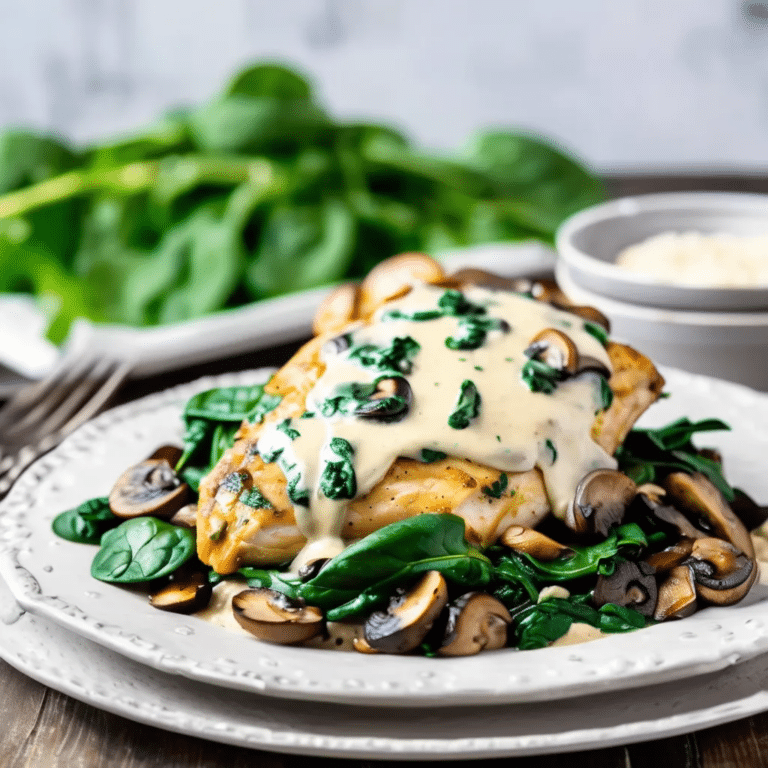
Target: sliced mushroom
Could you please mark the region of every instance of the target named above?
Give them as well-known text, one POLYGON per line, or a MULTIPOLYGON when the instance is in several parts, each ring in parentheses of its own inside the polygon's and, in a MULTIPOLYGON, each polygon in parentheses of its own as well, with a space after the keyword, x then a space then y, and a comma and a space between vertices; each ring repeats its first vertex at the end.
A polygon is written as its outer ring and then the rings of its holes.
POLYGON ((739 489, 735 489, 735 496, 734 501, 730 503, 731 508, 747 529, 751 531, 763 525, 768 519, 768 506, 761 506, 745 493, 739 489))
POLYGON ((303 605, 289 599, 286 595, 267 588, 256 588, 242 591, 231 598, 234 617, 241 626, 261 640, 282 644, 296 644, 309 639, 319 633, 323 626, 323 615, 317 607, 303 605))
POLYGON ((707 603, 718 605, 731 605, 741 600, 748 592, 757 577, 758 570, 754 559, 743 553, 730 543, 719 538, 702 538, 695 542, 692 550, 691 557, 687 562, 693 572, 698 596, 707 603))
POLYGON ((441 281, 445 276, 440 264, 425 254, 412 252, 398 255, 381 262, 370 271, 361 284, 359 294, 358 317, 367 318, 384 303, 409 292, 415 282, 435 283, 441 281))
POLYGON ((653 615, 657 601, 657 585, 653 569, 645 563, 636 563, 629 561, 620 561, 616 566, 613 573, 609 576, 599 575, 593 594, 593 601, 598 607, 610 603, 632 608, 642 614, 649 617, 653 615))
POLYGON ((167 461, 163 459, 151 459, 129 468, 118 479, 109 496, 109 507, 116 516, 130 518, 143 515, 170 516, 187 503, 189 487, 181 481, 167 461))
POLYGON ((516 285, 519 280, 504 277, 500 275, 480 269, 474 268, 464 268, 452 273, 445 281, 441 281, 441 284, 448 283, 457 287, 462 287, 468 285, 474 285, 494 289, 498 289, 514 291, 518 291, 516 285))
POLYGON ((307 582, 317 576, 321 569, 329 562, 331 558, 318 558, 309 561, 300 567, 297 574, 302 582, 307 582))
POLYGON ((470 592, 458 598, 449 606, 447 623, 443 642, 437 653, 442 656, 464 656, 473 655, 483 650, 494 650, 504 647, 507 643, 507 628, 512 619, 510 612, 499 600, 486 593, 478 592, 470 592))
MULTIPOLYGON (((650 492, 646 486, 641 486, 633 503, 633 510, 641 510, 663 524, 663 528, 675 531, 679 536, 689 539, 703 538, 707 533, 698 528, 683 514, 672 506, 662 503, 660 495, 654 492, 650 492)), ((663 489, 659 489, 663 495, 663 489)))
POLYGON ((635 497, 637 487, 633 480, 623 473, 616 470, 606 469, 597 469, 585 476, 577 487, 573 501, 566 514, 565 523, 577 533, 601 534, 606 537, 611 527, 621 522, 629 505, 635 497))
POLYGON ((150 594, 149 598, 151 606, 165 611, 184 614, 189 614, 202 610, 207 607, 212 595, 212 587, 206 575, 198 571, 187 575, 150 594))
POLYGON ((355 415, 368 419, 389 423, 400 420, 406 416, 412 404, 412 392, 409 382, 403 376, 395 376, 383 379, 377 383, 375 392, 365 401, 360 404, 354 411, 355 415))
POLYGON ((573 555, 573 550, 559 543, 536 530, 517 525, 512 525, 504 532, 500 538, 501 543, 518 552, 525 553, 542 561, 551 561, 561 557, 573 555))
POLYGON ((680 471, 667 476, 664 486, 672 503, 682 511, 701 516, 708 524, 715 535, 732 543, 737 549, 746 554, 749 558, 754 559, 755 555, 754 548, 748 531, 730 507, 720 491, 701 473, 687 474, 680 471))
POLYGON ((184 506, 174 513, 169 520, 169 522, 176 526, 188 528, 195 528, 197 524, 197 504, 192 503, 184 506))
POLYGON ((658 588, 657 604, 653 616, 655 620, 660 621, 676 618, 684 618, 695 612, 697 607, 695 582, 692 569, 685 565, 678 565, 670 570, 667 576, 658 588))
POLYGON ((183 449, 177 446, 171 445, 162 445, 153 452, 149 459, 165 459, 174 468, 183 454, 183 449))
POLYGON ((679 566, 690 556, 693 549, 694 539, 685 537, 674 544, 646 558, 645 562, 654 569, 657 573, 664 573, 670 571, 679 566))
POLYGON ((447 585, 442 575, 437 571, 428 571, 413 588, 394 599, 386 611, 375 612, 367 619, 364 629, 365 640, 372 649, 388 653, 407 653, 419 646, 426 636, 436 619, 447 603, 448 597, 447 585))
POLYGON ((578 316, 587 321, 600 325, 605 329, 606 333, 610 333, 611 328, 609 319, 594 307, 586 305, 575 305, 556 302, 554 304, 557 308, 578 316))
POLYGON ((574 374, 579 368, 579 355, 576 345, 568 335, 554 328, 545 328, 533 337, 524 353, 528 357, 537 359, 554 369, 570 375, 574 374))
POLYGON ((338 331, 356 317, 358 298, 358 286, 353 283, 345 283, 336 288, 322 301, 315 314, 313 322, 313 334, 317 336, 338 331))

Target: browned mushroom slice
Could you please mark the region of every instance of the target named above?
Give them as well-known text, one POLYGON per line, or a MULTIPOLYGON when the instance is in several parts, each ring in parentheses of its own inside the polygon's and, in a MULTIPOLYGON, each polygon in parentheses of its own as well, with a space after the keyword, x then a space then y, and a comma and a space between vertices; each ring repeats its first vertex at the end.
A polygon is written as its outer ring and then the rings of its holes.
POLYGON ((611 603, 632 608, 645 616, 652 616, 656 607, 657 597, 657 585, 652 568, 644 563, 634 563, 626 560, 618 563, 610 576, 599 575, 593 593, 593 601, 595 605, 600 606, 611 603))
POLYGON ((360 287, 358 317, 367 318, 384 303, 407 293, 415 282, 434 283, 441 281, 445 276, 441 266, 427 255, 419 253, 404 253, 380 263, 370 271, 363 281, 360 287))
POLYGON ((517 525, 513 525, 504 532, 500 538, 500 542, 513 550, 530 555, 541 561, 549 561, 574 554, 573 550, 559 543, 536 530, 517 525))
POLYGON ((707 603, 718 605, 731 605, 740 601, 748 592, 757 577, 758 569, 754 559, 738 550, 735 546, 726 541, 716 538, 705 538, 697 540, 694 544, 691 557, 687 562, 693 572, 698 596, 707 603))
POLYGON ((232 598, 232 605, 234 617, 240 625, 259 639, 280 644, 294 644, 306 641, 319 633, 323 625, 323 616, 320 610, 315 607, 298 604, 279 592, 265 588, 243 590, 232 598))
POLYGON ((174 468, 183 454, 183 449, 174 445, 162 445, 155 450, 148 458, 151 459, 165 459, 174 468))
POLYGON ((315 314, 313 321, 313 332, 316 336, 334 333, 340 330, 356 318, 359 289, 355 283, 345 283, 336 288, 322 301, 315 314))
POLYGON ((653 615, 655 620, 660 621, 675 618, 684 618, 694 613, 697 607, 695 582, 692 569, 686 565, 678 565, 670 570, 665 579, 661 583, 658 589, 657 605, 653 615))
POLYGON ((116 516, 130 518, 143 515, 170 516, 187 503, 189 488, 179 478, 166 460, 151 459, 131 467, 123 473, 117 481, 109 496, 109 507, 116 516))
POLYGON ((677 472, 669 474, 664 483, 670 501, 682 511, 700 516, 709 526, 715 535, 732 543, 737 549, 746 554, 749 558, 754 559, 755 551, 748 531, 731 509, 722 494, 703 474, 697 473, 691 474, 677 472))
POLYGON ((479 592, 470 592, 458 598, 449 606, 447 623, 443 642, 437 653, 442 656, 466 656, 476 654, 483 650, 494 650, 504 647, 507 643, 507 628, 512 619, 510 612, 499 600, 485 593, 479 592))
POLYGON ((355 415, 365 419, 385 422, 389 423, 403 419, 407 414, 412 404, 412 392, 409 382, 403 376, 392 376, 378 381, 376 389, 370 398, 360 403, 354 411, 355 415))
POLYGON ((621 522, 629 505, 635 497, 637 487, 633 480, 623 473, 616 470, 606 469, 597 469, 585 476, 578 485, 572 502, 566 514, 565 523, 575 532, 583 534, 601 534, 606 537, 611 527, 621 522))
POLYGON ((364 629, 365 640, 372 649, 388 653, 402 654, 414 650, 423 641, 436 619, 447 603, 448 597, 447 585, 442 575, 437 571, 428 571, 413 588, 393 600, 386 611, 375 612, 367 619, 364 629))
POLYGON ((525 352, 526 356, 537 359, 554 369, 572 375, 579 369, 579 355, 576 345, 568 335, 554 328, 545 328, 532 338, 525 352))
POLYGON ((468 285, 473 285, 482 287, 520 292, 526 292, 528 287, 521 288, 520 280, 504 277, 500 275, 480 269, 474 268, 464 268, 452 273, 444 280, 440 281, 441 285, 461 287, 468 285))
POLYGON ((184 614, 189 614, 202 610, 208 606, 212 593, 212 586, 204 573, 194 572, 176 580, 149 595, 150 604, 154 607, 165 611, 184 614))
POLYGON ((603 327, 606 333, 610 333, 611 328, 609 319, 602 313, 594 307, 586 305, 574 305, 569 303, 553 302, 556 307, 562 310, 578 316, 586 321, 594 323, 603 327))
POLYGON ((188 528, 195 528, 197 523, 197 504, 192 503, 182 507, 173 514, 169 520, 169 522, 176 526, 188 528))
POLYGON ((694 539, 685 537, 674 544, 646 558, 645 562, 654 569, 658 573, 664 573, 672 570, 683 563, 690 555, 693 549, 694 539))
POLYGON ((649 359, 630 347, 609 341, 606 347, 611 364, 612 372, 608 382, 613 394, 612 402, 608 409, 597 416, 592 431, 592 438, 610 454, 615 453, 617 447, 622 444, 632 427, 640 416, 661 394, 664 384, 663 378, 649 359))

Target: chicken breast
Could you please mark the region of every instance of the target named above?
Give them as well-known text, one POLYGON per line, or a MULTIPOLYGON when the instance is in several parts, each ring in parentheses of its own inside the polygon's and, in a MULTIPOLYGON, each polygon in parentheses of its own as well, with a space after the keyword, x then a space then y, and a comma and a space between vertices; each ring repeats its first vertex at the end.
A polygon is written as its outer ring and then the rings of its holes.
POLYGON ((235 443, 201 485, 197 527, 199 558, 222 574, 246 565, 273 566, 293 559, 312 539, 356 540, 392 522, 423 513, 460 515, 467 522, 467 539, 481 547, 493 543, 511 524, 535 527, 553 508, 560 513, 569 488, 596 465, 609 466, 612 454, 641 413, 659 396, 664 382, 648 359, 621 344, 600 345, 586 322, 547 307, 546 319, 586 351, 584 367, 547 384, 528 361, 554 352, 524 347, 538 328, 540 303, 501 294, 469 286, 484 282, 482 272, 456 279, 446 277, 436 262, 419 254, 405 254, 378 265, 359 287, 348 284, 335 291, 318 311, 315 322, 316 336, 273 376, 265 390, 283 399, 261 424, 242 424, 235 443), (397 390, 369 393, 394 381, 407 390, 407 404, 390 400, 407 413, 381 416, 381 401, 397 390), (369 392, 365 405, 335 395, 353 385, 369 392), (598 403, 600 366, 613 394, 611 403, 598 403), (401 341, 400 358, 389 359, 381 351, 389 338, 401 341), (512 300, 517 314, 508 320, 502 316, 512 300), (528 387, 518 381, 521 368, 530 372, 528 387), (530 415, 534 406, 545 409, 535 420, 530 415), (536 388, 553 386, 557 396, 536 388), (441 401, 437 396, 442 388, 448 391, 441 401))

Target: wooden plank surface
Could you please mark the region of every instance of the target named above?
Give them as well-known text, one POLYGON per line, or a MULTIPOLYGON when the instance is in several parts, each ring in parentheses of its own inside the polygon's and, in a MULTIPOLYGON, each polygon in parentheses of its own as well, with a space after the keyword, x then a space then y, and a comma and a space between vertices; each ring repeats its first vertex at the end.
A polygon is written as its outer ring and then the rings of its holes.
MULTIPOLYGON (((275 754, 218 744, 189 736, 178 735, 112 715, 63 695, 25 677, 7 664, 0 661, 0 768, 215 768, 371 768, 385 768, 403 764, 391 761, 344 760, 275 754)), ((691 734, 643 744, 551 756, 454 762, 455 767, 484 765, 523 768, 753 768, 768 767, 768 713, 691 734)), ((768 177, 722 175, 610 176, 605 180, 612 197, 649 192, 696 189, 768 192, 768 177)), ((247 368, 280 365, 298 345, 291 345, 133 383, 120 395, 123 402, 202 375, 247 368)), ((435 763, 410 763, 425 766, 435 763)))

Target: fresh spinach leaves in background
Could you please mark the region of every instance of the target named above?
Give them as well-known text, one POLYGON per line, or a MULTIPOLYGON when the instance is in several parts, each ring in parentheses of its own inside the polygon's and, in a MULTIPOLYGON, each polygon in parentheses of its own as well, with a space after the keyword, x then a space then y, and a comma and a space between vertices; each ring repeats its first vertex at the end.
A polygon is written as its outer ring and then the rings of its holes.
POLYGON ((173 322, 275 295, 360 276, 385 257, 408 250, 431 251, 482 242, 536 238, 551 244, 557 225, 572 212, 605 198, 598 177, 545 141, 516 133, 495 131, 477 135, 462 152, 451 158, 430 155, 414 147, 402 134, 385 125, 346 123, 329 116, 306 80, 286 67, 263 63, 242 71, 219 95, 200 107, 170 113, 135 136, 76 151, 50 136, 11 130, 0 137, 0 291, 34 293, 51 312, 50 338, 61 341, 75 317, 143 325, 173 322))
POLYGON ((730 426, 717 419, 705 419, 695 423, 684 417, 663 427, 655 429, 633 429, 616 453, 620 469, 634 479, 636 483, 661 483, 668 473, 679 471, 691 473, 699 472, 705 475, 720 491, 729 503, 735 499, 734 490, 725 479, 719 462, 702 454, 692 442, 692 435, 703 432, 729 430, 730 426))
POLYGON ((183 415, 185 426, 184 451, 176 466, 176 472, 197 492, 201 479, 212 469, 227 449, 233 445, 235 435, 243 421, 257 423, 278 405, 281 397, 264 393, 264 384, 219 388, 205 391, 193 396, 186 404, 183 415))

